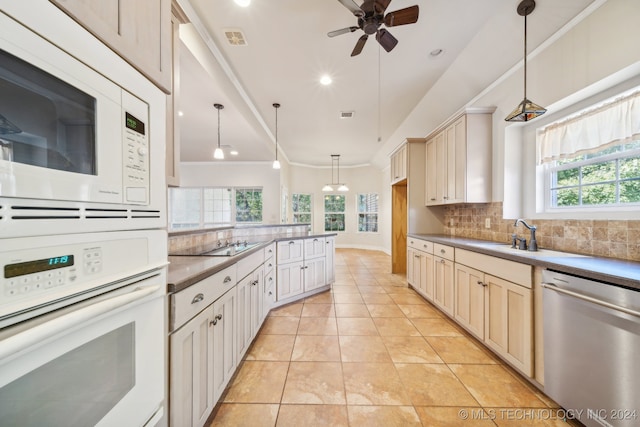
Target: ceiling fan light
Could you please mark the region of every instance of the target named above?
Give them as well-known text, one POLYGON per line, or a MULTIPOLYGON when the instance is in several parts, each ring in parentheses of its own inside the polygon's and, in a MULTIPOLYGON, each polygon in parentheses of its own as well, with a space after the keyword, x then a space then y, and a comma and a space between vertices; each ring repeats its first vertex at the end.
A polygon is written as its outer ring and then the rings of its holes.
POLYGON ((279 161, 278 160, 274 160, 273 165, 272 164, 273 169, 281 169, 281 165, 279 161))
POLYGON ((215 149, 214 154, 214 158, 217 159, 224 159, 224 155, 223 150, 219 147, 215 149))
POLYGON ((505 119, 505 121, 514 122, 526 122, 534 119, 544 114, 547 110, 540 106, 525 98, 505 119))
POLYGON ((326 184, 322 189, 323 192, 330 192, 334 191, 332 186, 330 184, 326 184))

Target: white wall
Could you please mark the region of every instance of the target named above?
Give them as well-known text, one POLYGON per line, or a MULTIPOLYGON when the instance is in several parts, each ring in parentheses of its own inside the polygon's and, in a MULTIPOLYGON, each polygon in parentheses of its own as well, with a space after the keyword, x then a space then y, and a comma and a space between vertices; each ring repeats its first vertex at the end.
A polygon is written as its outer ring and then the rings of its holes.
POLYGON ((187 187, 263 187, 263 224, 280 224, 280 171, 273 169, 271 162, 237 162, 221 161, 219 162, 181 162, 180 167, 180 187, 187 187))
MULTIPOLYGON (((388 250, 390 245, 385 243, 385 239, 389 240, 388 236, 390 228, 389 219, 386 220, 385 229, 379 224, 379 233, 361 233, 357 232, 356 194, 361 193, 379 193, 379 207, 381 211, 388 202, 389 196, 383 194, 389 191, 388 180, 384 182, 388 185, 383 185, 383 175, 378 168, 370 166, 356 167, 340 168, 340 181, 347 184, 351 191, 344 193, 335 192, 329 194, 344 194, 346 198, 345 232, 339 232, 336 241, 336 247, 354 247, 368 249, 388 250)), ((297 193, 305 193, 312 194, 313 206, 313 217, 312 230, 317 233, 324 232, 324 207, 323 198, 325 194, 321 190, 324 185, 332 181, 332 171, 330 167, 326 168, 311 167, 292 165, 290 169, 290 180, 288 185, 290 194, 297 193)), ((386 217, 391 215, 387 212, 386 217)))

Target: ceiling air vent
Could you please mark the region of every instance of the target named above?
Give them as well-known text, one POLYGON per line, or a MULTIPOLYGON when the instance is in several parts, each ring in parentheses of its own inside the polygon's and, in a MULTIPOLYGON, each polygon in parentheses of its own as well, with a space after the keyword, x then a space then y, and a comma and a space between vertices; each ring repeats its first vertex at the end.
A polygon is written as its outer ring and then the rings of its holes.
POLYGON ((341 111, 340 114, 340 118, 345 119, 349 118, 353 118, 355 113, 355 111, 341 111))
POLYGON ((237 29, 224 29, 225 36, 230 45, 235 46, 246 46, 247 42, 245 37, 241 30, 237 29))

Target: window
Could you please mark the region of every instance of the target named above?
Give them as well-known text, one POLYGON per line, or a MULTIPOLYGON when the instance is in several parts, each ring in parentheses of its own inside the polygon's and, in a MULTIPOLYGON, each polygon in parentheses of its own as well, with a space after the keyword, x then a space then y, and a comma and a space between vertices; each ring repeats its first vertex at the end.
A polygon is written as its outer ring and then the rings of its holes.
POLYGON ((610 147, 592 154, 576 156, 570 159, 558 160, 549 166, 551 207, 564 207, 618 205, 636 203, 640 203, 640 140, 631 143, 610 147))
POLYGON ((236 222, 249 223, 258 223, 262 222, 262 188, 244 188, 242 189, 236 189, 236 222))
POLYGON ((345 197, 342 195, 324 195, 324 210, 325 214, 324 223, 324 231, 345 231, 345 197))
POLYGON ((378 193, 365 193, 363 194, 358 194, 357 197, 358 221, 358 232, 378 232, 378 193))
POLYGON ((629 206, 640 204, 640 91, 636 89, 614 99, 610 99, 588 109, 538 130, 537 137, 538 163, 544 172, 544 193, 548 210, 574 208, 595 208, 629 206))
POLYGON ((225 225, 231 225, 235 223, 262 223, 262 188, 169 188, 169 231, 208 228, 225 225))
POLYGON ((311 194, 302 194, 294 193, 292 196, 293 223, 312 223, 312 201, 311 194))

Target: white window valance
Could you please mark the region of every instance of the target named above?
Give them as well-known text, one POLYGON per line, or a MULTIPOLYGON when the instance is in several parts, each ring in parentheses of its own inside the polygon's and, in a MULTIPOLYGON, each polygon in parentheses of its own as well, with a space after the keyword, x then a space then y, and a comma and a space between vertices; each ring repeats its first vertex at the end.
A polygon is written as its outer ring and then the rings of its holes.
POLYGON ((547 126, 537 131, 537 158, 538 164, 546 163, 551 161, 599 151, 609 146, 626 143, 640 138, 640 90, 631 94, 621 97, 562 121, 547 126))

